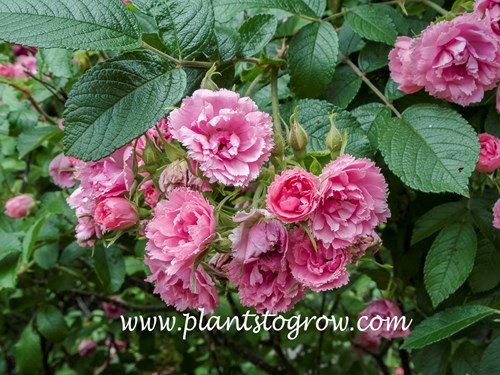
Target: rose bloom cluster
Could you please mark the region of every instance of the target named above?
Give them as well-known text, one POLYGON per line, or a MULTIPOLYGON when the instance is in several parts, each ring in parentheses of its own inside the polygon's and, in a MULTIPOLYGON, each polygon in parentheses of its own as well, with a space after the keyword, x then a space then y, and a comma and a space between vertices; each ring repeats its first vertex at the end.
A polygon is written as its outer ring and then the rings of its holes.
POLYGON ((0 76, 7 78, 19 79, 20 78, 29 78, 29 75, 25 72, 27 71, 33 74, 37 74, 36 63, 37 61, 35 55, 37 51, 35 48, 18 46, 14 46, 13 51, 17 57, 17 61, 13 63, 0 64, 0 76))
MULTIPOLYGON (((463 106, 479 102, 483 99, 485 91, 495 89, 500 79, 500 2, 496 0, 480 0, 475 3, 475 12, 461 15, 452 20, 433 23, 424 30, 418 38, 403 36, 398 37, 394 48, 389 55, 389 65, 392 79, 399 84, 399 89, 408 94, 416 92, 423 88, 431 95, 463 106)), ((497 109, 500 113, 500 88, 497 92, 497 109)))

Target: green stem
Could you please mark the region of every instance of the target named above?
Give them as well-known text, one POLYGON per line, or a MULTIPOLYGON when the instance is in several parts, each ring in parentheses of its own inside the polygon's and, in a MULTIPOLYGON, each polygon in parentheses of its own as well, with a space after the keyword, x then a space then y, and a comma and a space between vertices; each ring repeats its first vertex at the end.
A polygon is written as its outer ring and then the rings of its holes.
POLYGON ((273 67, 271 71, 271 84, 272 106, 272 110, 273 126, 274 134, 275 146, 273 150, 273 157, 281 158, 283 154, 285 145, 284 144, 284 140, 282 132, 280 111, 279 108, 278 80, 278 72, 276 67, 273 67))
POLYGON ((144 41, 142 47, 172 62, 178 66, 182 67, 201 68, 205 68, 209 69, 215 64, 211 62, 193 61, 180 60, 171 56, 164 52, 150 45, 145 42, 144 41))
POLYGON ((437 4, 433 2, 430 0, 418 0, 427 6, 433 9, 443 16, 446 16, 450 15, 455 16, 453 13, 446 10, 437 4))

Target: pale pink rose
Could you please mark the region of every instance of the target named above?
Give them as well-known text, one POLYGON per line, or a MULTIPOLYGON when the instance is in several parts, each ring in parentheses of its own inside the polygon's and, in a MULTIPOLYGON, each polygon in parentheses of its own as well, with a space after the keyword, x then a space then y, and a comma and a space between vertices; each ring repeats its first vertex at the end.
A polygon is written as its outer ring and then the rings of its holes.
POLYGON ((148 224, 146 230, 147 243, 146 248, 150 257, 165 262, 166 266, 166 272, 173 274, 181 270, 192 267, 194 260, 204 249, 206 244, 212 239, 215 234, 216 220, 214 214, 214 209, 201 194, 188 188, 177 188, 169 194, 168 199, 159 202, 156 206, 153 218, 148 224))
POLYGON ((194 92, 192 96, 184 99, 180 108, 171 112, 169 119, 170 130, 173 137, 179 141, 187 148, 190 158, 199 163, 200 168, 210 183, 219 182, 225 185, 244 186, 259 175, 261 166, 267 161, 274 145, 272 119, 267 113, 260 112, 254 102, 248 97, 240 98, 240 94, 227 90, 214 91, 201 89, 194 92))
POLYGON ((411 56, 413 77, 413 83, 420 86, 424 86, 427 92, 436 97, 464 106, 481 101, 485 91, 495 87, 500 76, 500 45, 487 20, 480 20, 476 14, 467 13, 450 21, 442 21, 436 24, 431 24, 415 42, 411 56))
MULTIPOLYGON (((105 315, 113 319, 117 319, 121 317, 120 316, 124 315, 125 311, 123 308, 115 304, 106 302, 103 302, 102 305, 105 315)), ((121 302, 122 301, 119 297, 115 296, 110 297, 117 302, 121 302)))
POLYGON ((74 166, 72 160, 61 153, 54 158, 49 165, 49 173, 53 179, 56 185, 62 188, 70 188, 74 186, 76 182, 74 178, 74 166))
POLYGON ((87 246, 93 246, 96 238, 102 238, 102 231, 99 225, 95 221, 92 217, 88 216, 83 216, 78 218, 78 222, 75 228, 76 236, 75 236, 80 246, 84 247, 87 246))
POLYGON ((243 212, 239 212, 233 217, 233 221, 241 224, 234 229, 229 237, 232 243, 233 255, 236 260, 243 263, 247 263, 258 260, 261 255, 275 249, 282 249, 286 252, 288 239, 286 228, 278 220, 272 219, 270 213, 265 210, 252 208, 249 213, 243 212))
POLYGON ((359 238, 370 234, 377 225, 385 223, 390 214, 387 203, 387 196, 388 188, 383 175, 373 162, 368 159, 356 159, 350 155, 344 154, 324 168, 320 176, 320 192, 321 200, 316 210, 310 218, 310 227, 315 237, 327 244, 332 244, 334 248, 341 248, 355 244, 359 238))
POLYGON ((352 346, 352 351, 358 356, 370 355, 368 353, 376 353, 380 345, 381 341, 381 337, 373 334, 373 333, 366 331, 368 332, 361 332, 357 334, 353 343, 356 344, 352 346))
POLYGON ((380 299, 375 301, 371 301, 365 309, 358 315, 358 326, 362 329, 368 329, 364 332, 370 332, 375 335, 390 339, 408 336, 410 332, 408 329, 404 330, 401 323, 398 319, 402 317, 402 313, 395 301, 384 299, 380 299), (391 327, 388 327, 387 320, 390 320, 391 327), (368 328, 371 321, 371 323, 373 330, 368 328), (382 321, 379 319, 387 319, 386 321, 382 321))
POLYGON ((495 228, 500 229, 500 198, 495 204, 493 210, 493 217, 494 215, 493 225, 495 228))
POLYGON ((490 134, 486 133, 481 133, 483 134, 479 134, 479 140, 481 145, 481 149, 478 162, 476 166, 476 170, 483 173, 488 173, 493 172, 500 167, 500 139, 490 134))
POLYGON ((294 228, 289 234, 289 240, 288 251, 286 255, 292 275, 305 286, 316 292, 329 290, 340 287, 348 283, 349 279, 349 274, 345 266, 351 261, 351 256, 349 251, 345 249, 337 249, 330 245, 326 245, 320 241, 316 241, 317 250, 315 250, 310 238, 306 232, 301 228, 294 228))
POLYGON ((406 36, 399 36, 396 41, 395 46, 389 53, 389 67, 392 79, 399 84, 398 89, 408 94, 410 94, 419 91, 422 87, 414 84, 412 76, 413 65, 411 60, 412 44, 414 43, 414 39, 406 36))
POLYGON ((286 171, 276 177, 269 187, 266 202, 267 209, 279 219, 286 223, 298 222, 308 219, 311 213, 316 209, 319 199, 319 181, 316 176, 301 169, 296 168, 291 170, 286 171))
POLYGON ((80 342, 78 349, 80 356, 84 357, 92 355, 96 352, 97 348, 97 344, 92 340, 88 339, 85 339, 80 342))
POLYGON ((212 190, 210 184, 193 174, 192 171, 196 171, 196 164, 191 164, 191 169, 186 160, 182 159, 183 160, 177 160, 168 165, 161 174, 159 180, 159 184, 160 190, 168 196, 170 192, 179 187, 188 187, 194 190, 200 190, 204 192, 212 190))
POLYGON ((376 253, 379 249, 379 245, 381 240, 378 234, 373 230, 372 234, 359 238, 355 244, 348 247, 347 250, 350 252, 353 262, 363 257, 368 249, 372 249, 373 253, 376 253))
POLYGON ((32 196, 27 194, 21 194, 10 199, 6 202, 5 209, 5 214, 12 218, 19 218, 24 217, 28 215, 30 210, 35 204, 35 202, 32 196))
POLYGON ((146 255, 145 262, 149 267, 152 273, 146 280, 155 284, 154 293, 159 294, 162 300, 168 305, 172 305, 179 311, 183 311, 188 308, 193 309, 199 309, 203 308, 205 313, 210 313, 220 304, 214 282, 200 264, 194 274, 192 267, 185 267, 172 274, 168 272, 170 264, 150 257, 146 255))
POLYGON ((7 63, 7 65, 1 65, 0 63, 0 75, 6 78, 13 78, 15 79, 20 78, 25 76, 24 70, 23 66, 18 63, 13 64, 11 63, 7 63))
POLYGON ((104 199, 97 204, 95 211, 95 220, 97 224, 101 226, 103 232, 106 232, 114 230, 125 230, 135 225, 139 218, 136 210, 127 199, 120 197, 111 197, 104 199))
POLYGON ((156 205, 160 197, 161 193, 159 190, 154 187, 154 184, 152 180, 148 180, 140 186, 138 190, 143 192, 143 194, 146 204, 152 208, 154 208, 156 205))

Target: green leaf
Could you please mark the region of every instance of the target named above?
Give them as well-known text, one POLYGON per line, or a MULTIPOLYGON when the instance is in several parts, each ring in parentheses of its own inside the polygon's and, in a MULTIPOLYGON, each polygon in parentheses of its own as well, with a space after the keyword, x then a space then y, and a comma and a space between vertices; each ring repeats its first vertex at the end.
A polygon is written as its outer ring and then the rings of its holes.
POLYGON ((358 65, 361 70, 365 72, 372 72, 384 67, 388 64, 388 55, 392 47, 382 43, 368 42, 359 54, 358 59, 358 65))
POLYGON ((352 8, 346 13, 345 17, 351 28, 361 36, 369 40, 382 42, 392 46, 396 42, 397 32, 394 23, 390 16, 381 8, 374 6, 366 5, 363 6, 352 8))
POLYGON ((387 81, 384 91, 384 95, 391 101, 399 99, 403 97, 407 94, 402 91, 399 90, 399 84, 395 82, 391 77, 387 81))
POLYGON ((495 375, 500 375, 500 363, 499 359, 500 347, 500 337, 498 337, 491 342, 484 352, 480 362, 480 369, 479 374, 495 375))
POLYGON ((479 155, 480 147, 476 132, 457 112, 434 105, 422 104, 410 107, 403 114, 402 119, 394 119, 380 129, 379 138, 379 147, 389 168, 409 187, 425 192, 453 192, 469 197, 468 180, 475 168, 479 155))
POLYGON ((497 271, 500 269, 500 252, 488 238, 480 238, 478 245, 478 249, 474 264, 473 270, 469 276, 468 282, 475 294, 476 293, 487 291, 497 286, 500 282, 500 272, 497 271))
MULTIPOLYGON (((452 371, 453 375, 461 375, 465 374, 470 375, 479 375, 479 365, 481 354, 478 347, 470 342, 463 342, 455 351, 451 360, 452 367, 452 371)), ((489 372, 486 374, 490 374, 489 372)))
POLYGON ((219 61, 228 61, 234 58, 237 54, 240 49, 241 42, 239 33, 237 31, 227 27, 221 26, 216 26, 214 31, 217 44, 218 56, 219 61))
POLYGON ((429 252, 427 255, 424 268, 424 281, 425 285, 434 307, 446 299, 464 283, 472 270, 477 249, 477 241, 475 232, 473 226, 468 223, 457 223, 446 227, 441 231, 433 243, 429 252))
POLYGON ((24 132, 20 134, 17 140, 17 147, 19 154, 19 159, 21 159, 25 156, 30 152, 42 145, 46 141, 52 139, 52 138, 62 134, 61 130, 57 127, 51 126, 44 126, 42 127, 34 128, 24 132))
POLYGON ((312 23, 302 28, 295 36, 290 43, 288 53, 288 57, 291 79, 291 86, 295 93, 300 97, 318 97, 323 93, 331 80, 332 80, 338 56, 338 38, 334 28, 330 23, 312 23))
POLYGON ((39 232, 46 220, 47 220, 48 216, 42 216, 29 228, 25 235, 23 239, 22 249, 23 255, 23 262, 28 263, 31 258, 37 238, 39 232))
POLYGON ((214 25, 214 12, 210 1, 200 0, 152 0, 148 1, 142 0, 136 4, 142 10, 154 17, 158 25, 160 31, 160 35, 168 50, 180 58, 187 59, 200 54, 212 40, 214 25))
POLYGON ((48 270, 56 266, 57 262, 58 254, 58 243, 49 243, 51 244, 46 244, 38 248, 34 251, 33 258, 36 263, 43 269, 48 270))
POLYGON ((17 274, 19 263, 18 261, 21 254, 20 251, 10 251, 1 254, 0 263, 0 289, 7 288, 14 288, 16 284, 17 274))
POLYGON ((119 290, 125 279, 125 262, 120 250, 117 246, 113 245, 108 248, 101 246, 96 246, 94 253, 95 270, 97 275, 105 290, 110 293, 115 293, 119 290))
POLYGON ((411 246, 421 241, 439 231, 446 226, 456 222, 462 218, 464 214, 466 214, 468 210, 466 205, 466 201, 460 201, 454 202, 447 203, 434 207, 429 211, 423 215, 416 221, 412 237, 411 246))
POLYGON ((325 100, 329 101, 332 104, 341 108, 346 108, 356 96, 362 84, 362 79, 356 74, 352 70, 349 66, 342 66, 337 68, 335 72, 332 80, 323 96, 325 100))
POLYGON ((370 103, 358 107, 353 110, 352 113, 360 124, 362 128, 367 134, 372 148, 375 149, 378 147, 378 137, 379 129, 391 119, 391 110, 384 105, 379 103, 370 103))
POLYGON ((42 367, 42 358, 41 341, 39 336, 30 324, 22 332, 19 340, 15 346, 16 373, 20 375, 30 375, 37 374, 42 367))
POLYGON ((418 374, 446 375, 447 366, 451 353, 451 344, 447 341, 443 341, 427 346, 412 353, 412 359, 415 364, 415 368, 418 374))
POLYGON ((136 19, 121 1, 115 0, 52 0, 43 2, 38 0, 0 0, 0 38, 11 43, 44 48, 58 48, 92 50, 119 50, 136 48, 140 46, 140 29, 136 19))
POLYGON ((356 33, 355 33, 347 22, 342 25, 338 35, 339 39, 339 49, 342 55, 348 57, 352 53, 360 51, 363 47, 364 43, 361 37, 356 33))
POLYGON ((167 107, 175 105, 182 97, 186 84, 186 76, 183 70, 177 69, 169 62, 149 52, 130 52, 97 65, 85 73, 74 86, 66 103, 65 118, 65 153, 85 161, 98 160, 109 155, 119 148, 135 139, 167 115, 167 107))
POLYGON ((257 15, 250 18, 240 27, 239 32, 241 40, 241 44, 240 55, 244 57, 253 56, 259 52, 272 40, 278 24, 275 16, 271 15, 257 15))
POLYGON ((39 331, 44 337, 53 342, 57 342, 63 340, 68 333, 68 327, 63 315, 59 309, 52 305, 48 305, 39 309, 36 314, 36 318, 37 326, 39 331))
POLYGON ((454 307, 438 313, 426 319, 413 328, 409 336, 405 341, 402 347, 404 349, 416 349, 421 348, 446 338, 479 321, 484 318, 493 314, 495 310, 485 306, 477 305, 466 305, 454 307))
POLYGON ((76 68, 72 60, 73 55, 72 52, 65 49, 53 48, 51 49, 40 49, 37 55, 41 60, 46 68, 47 72, 56 77, 67 78, 71 78, 75 73, 76 68))

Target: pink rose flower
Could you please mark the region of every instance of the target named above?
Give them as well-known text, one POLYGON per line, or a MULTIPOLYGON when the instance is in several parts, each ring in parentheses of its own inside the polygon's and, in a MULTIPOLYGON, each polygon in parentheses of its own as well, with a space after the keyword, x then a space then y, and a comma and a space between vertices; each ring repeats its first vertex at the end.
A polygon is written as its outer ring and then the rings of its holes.
POLYGON ((56 185, 62 188, 70 188, 74 186, 76 182, 74 178, 74 166, 72 160, 61 153, 54 158, 49 165, 49 173, 53 179, 56 185))
POLYGON ((395 46, 389 53, 389 66, 391 77, 399 85, 398 89, 408 94, 410 94, 419 91, 422 87, 414 84, 412 76, 413 68, 411 56, 412 50, 412 44, 414 43, 414 39, 406 36, 399 36, 396 41, 395 46))
POLYGON ((102 227, 103 232, 128 229, 136 224, 139 218, 136 210, 127 199, 120 197, 109 197, 111 198, 106 198, 98 203, 95 210, 95 222, 102 227))
POLYGON ((267 209, 279 219, 286 223, 299 222, 307 219, 316 208, 320 197, 318 193, 319 181, 316 176, 301 169, 297 168, 283 172, 281 175, 277 176, 268 189, 268 193, 266 201, 267 209))
POLYGON ((30 210, 35 204, 35 202, 32 196, 27 194, 21 194, 10 199, 6 202, 5 211, 6 215, 12 218, 19 218, 24 217, 28 215, 30 210))
POLYGON ((161 193, 159 190, 154 187, 154 184, 152 180, 148 180, 140 186, 138 190, 143 192, 143 195, 146 203, 149 207, 154 208, 156 205, 160 197, 161 193))
POLYGON ((170 130, 173 137, 179 141, 187 148, 190 158, 199 163, 201 170, 211 183, 220 182, 225 185, 244 186, 259 175, 261 166, 267 161, 274 145, 273 140, 273 130, 271 117, 266 113, 260 112, 254 102, 248 97, 240 98, 239 94, 224 89, 215 92, 210 90, 201 89, 194 92, 192 96, 184 99, 180 108, 171 112, 169 119, 170 130))
POLYGON ((188 187, 194 190, 200 190, 204 192, 212 190, 210 184, 193 174, 191 171, 196 171, 196 164, 192 164, 190 169, 186 160, 176 160, 166 167, 160 176, 159 183, 160 190, 167 196, 170 192, 179 187, 188 187))
POLYGON ((18 57, 18 61, 17 64, 18 64, 22 67, 23 71, 27 70, 33 74, 37 74, 36 65, 36 58, 33 56, 22 55, 18 57))
POLYGON ((80 342, 78 349, 80 356, 84 357, 92 355, 96 352, 97 348, 97 344, 92 340, 88 339, 85 339, 80 342))
POLYGON ((352 348, 353 353, 360 357, 369 354, 368 352, 372 353, 376 353, 380 345, 381 340, 380 336, 375 335, 368 331, 366 332, 361 332, 357 334, 354 340, 352 348))
POLYGON ((149 267, 152 273, 146 280, 146 281, 155 283, 154 293, 159 294, 162 300, 168 305, 172 305, 179 311, 183 311, 188 308, 193 309, 199 309, 203 308, 205 313, 210 313, 220 304, 214 282, 200 264, 194 274, 192 267, 186 267, 179 270, 172 274, 168 270, 170 265, 168 263, 146 256, 144 261, 149 267), (194 278, 195 284, 192 283, 194 278))
POLYGON ((494 218, 493 223, 493 227, 500 229, 500 198, 495 204, 493 210, 493 214, 494 218))
POLYGON ((95 238, 102 238, 102 232, 101 228, 95 221, 92 217, 87 216, 83 216, 78 218, 78 222, 75 228, 76 236, 75 236, 78 242, 82 247, 89 246, 93 246, 95 242, 95 238))
MULTIPOLYGON (((124 315, 125 311, 123 308, 112 303, 104 302, 103 301, 102 305, 105 315, 113 319, 117 319, 121 317, 120 316, 124 315)), ((121 302, 120 298, 116 296, 112 296, 111 298, 116 301, 121 302)))
POLYGON ((213 237, 215 233, 216 222, 214 214, 214 209, 201 194, 188 188, 178 188, 170 193, 167 200, 160 201, 155 208, 153 219, 148 224, 146 230, 147 243, 146 248, 150 257, 165 262, 167 273, 174 274, 184 269, 192 267, 195 258, 204 250, 205 246, 213 237))
POLYGON ((494 136, 487 133, 479 134, 479 140, 481 145, 481 149, 478 162, 476 166, 476 170, 483 173, 488 173, 493 172, 500 167, 500 139, 494 136))
POLYGON ((380 244, 381 240, 378 234, 374 231, 369 235, 365 236, 358 239, 356 243, 348 247, 347 249, 350 253, 353 261, 355 261, 363 257, 368 249, 372 248, 374 254, 379 250, 378 244, 380 244))
POLYGON ((286 252, 288 238, 286 228, 277 220, 271 219, 270 213, 265 210, 252 208, 249 213, 243 212, 239 212, 234 216, 233 221, 237 223, 242 223, 238 227, 234 229, 229 238, 232 244, 234 258, 241 263, 247 263, 258 260, 261 255, 276 248, 283 248, 283 252, 286 252))
POLYGON ((500 45, 497 37, 492 31, 487 21, 479 19, 477 15, 467 13, 450 21, 443 21, 429 26, 415 43, 411 57, 413 74, 413 83, 419 86, 423 86, 433 96, 464 106, 481 101, 485 91, 495 87, 500 76, 500 45))
POLYGON ((314 248, 310 238, 304 230, 300 228, 295 228, 289 234, 289 240, 288 251, 286 256, 289 263, 292 275, 300 282, 314 291, 319 292, 341 287, 347 283, 349 279, 349 274, 345 266, 351 261, 351 256, 348 250, 326 245, 320 241, 316 241, 317 251, 314 248))
POLYGON ((13 45, 13 50, 14 54, 18 56, 23 55, 27 55, 31 54, 35 55, 37 52, 38 51, 37 48, 24 46, 16 45, 14 47, 13 45))
POLYGON ((496 96, 496 109, 499 114, 500 112, 500 85, 497 89, 496 96))
POLYGON ((481 17, 485 16, 486 19, 489 23, 493 32, 500 37, 500 0, 480 0, 476 2, 474 8, 475 13, 476 13, 481 17))
POLYGON ((310 227, 315 237, 327 244, 332 244, 334 248, 341 248, 352 245, 361 237, 371 234, 374 228, 381 223, 385 223, 390 214, 387 203, 387 196, 388 188, 383 175, 373 162, 368 159, 356 159, 349 155, 345 154, 327 165, 320 176, 321 183, 320 188, 321 201, 310 219, 310 227))
POLYGON ((370 302, 367 307, 358 315, 358 326, 362 329, 375 335, 390 339, 408 336, 409 332, 408 328, 404 331, 400 320, 402 313, 395 301, 384 299, 380 299, 375 301, 370 302), (371 328, 375 328, 373 330, 368 327, 371 322, 371 328), (388 322, 390 323, 391 327, 388 327, 388 322), (379 320, 381 319, 386 319, 383 321, 379 320))

